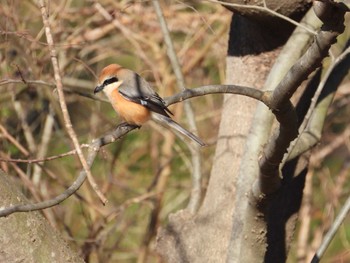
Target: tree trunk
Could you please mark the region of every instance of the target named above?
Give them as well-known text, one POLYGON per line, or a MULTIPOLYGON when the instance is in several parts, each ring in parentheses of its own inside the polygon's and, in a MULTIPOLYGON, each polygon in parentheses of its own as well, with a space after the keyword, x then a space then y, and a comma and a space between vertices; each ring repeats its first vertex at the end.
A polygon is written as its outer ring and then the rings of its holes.
MULTIPOLYGON (((256 216, 254 201, 249 199, 250 193, 259 172, 258 161, 263 147, 269 137, 273 121, 273 116, 265 106, 259 105, 256 113, 257 102, 251 99, 234 95, 225 95, 222 116, 214 162, 208 187, 203 203, 197 214, 193 215, 184 209, 170 216, 168 227, 159 231, 157 241, 157 249, 168 262, 283 262, 286 258, 286 249, 295 225, 295 212, 300 204, 303 181, 305 174, 305 161, 295 170, 297 161, 287 168, 292 178, 296 174, 301 174, 298 181, 293 183, 298 190, 294 205, 287 211, 283 210, 282 215, 274 213, 272 209, 280 209, 287 202, 278 202, 282 200, 286 201, 291 192, 282 190, 282 196, 275 194, 276 202, 272 202, 269 216, 261 221, 279 222, 277 232, 287 228, 287 232, 279 233, 269 232, 275 223, 260 226, 256 216), (280 242, 275 251, 266 249, 270 241, 280 242), (253 224, 254 228, 246 229, 253 224), (284 238, 281 243, 280 237, 284 238), (275 261, 270 261, 273 257, 275 261)), ((226 80, 227 84, 235 84, 262 89, 269 73, 277 58, 283 46, 292 32, 293 27, 284 21, 266 17, 266 23, 262 23, 260 19, 252 19, 248 17, 235 14, 232 19, 228 49, 226 80)), ((283 75, 269 81, 269 85, 276 85, 283 75)))

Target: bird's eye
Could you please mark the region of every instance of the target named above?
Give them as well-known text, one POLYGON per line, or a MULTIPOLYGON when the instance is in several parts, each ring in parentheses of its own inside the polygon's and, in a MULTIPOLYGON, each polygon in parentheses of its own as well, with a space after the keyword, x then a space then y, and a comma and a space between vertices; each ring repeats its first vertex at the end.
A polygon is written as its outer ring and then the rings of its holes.
POLYGON ((112 83, 117 82, 119 81, 117 77, 112 77, 107 79, 103 82, 103 86, 106 86, 112 83))

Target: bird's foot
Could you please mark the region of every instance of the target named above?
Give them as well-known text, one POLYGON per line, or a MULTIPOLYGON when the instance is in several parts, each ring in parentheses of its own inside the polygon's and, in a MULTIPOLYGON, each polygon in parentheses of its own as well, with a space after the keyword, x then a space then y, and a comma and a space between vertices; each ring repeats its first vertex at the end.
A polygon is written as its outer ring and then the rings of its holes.
POLYGON ((126 123, 128 122, 122 122, 124 123, 120 123, 117 128, 130 127, 136 128, 139 129, 142 127, 140 125, 132 124, 126 123))

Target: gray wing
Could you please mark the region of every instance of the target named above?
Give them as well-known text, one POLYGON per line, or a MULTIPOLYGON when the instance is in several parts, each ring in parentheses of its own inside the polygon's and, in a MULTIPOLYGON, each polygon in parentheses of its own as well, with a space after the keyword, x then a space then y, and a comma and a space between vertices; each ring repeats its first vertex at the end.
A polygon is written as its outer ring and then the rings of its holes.
POLYGON ((126 99, 142 105, 152 111, 168 117, 170 113, 172 116, 172 113, 165 104, 164 100, 151 88, 148 82, 144 80, 141 76, 133 72, 133 74, 129 74, 130 77, 125 79, 122 84, 118 89, 119 93, 126 99))

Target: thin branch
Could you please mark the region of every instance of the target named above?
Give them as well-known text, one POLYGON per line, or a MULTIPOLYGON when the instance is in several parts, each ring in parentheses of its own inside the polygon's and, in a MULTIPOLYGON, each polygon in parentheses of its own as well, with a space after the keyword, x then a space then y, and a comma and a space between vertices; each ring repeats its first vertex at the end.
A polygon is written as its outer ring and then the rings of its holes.
MULTIPOLYGON (((63 77, 63 85, 68 86, 70 87, 68 88, 63 87, 63 89, 66 93, 73 94, 77 94, 84 97, 100 101, 107 101, 107 99, 102 97, 93 95, 91 92, 92 87, 91 82, 85 80, 79 79, 74 79, 69 77, 65 77, 64 79, 63 77)), ((57 86, 53 83, 47 82, 40 80, 30 80, 24 79, 26 80, 14 79, 2 79, 4 80, 0 80, 0 86, 4 86, 12 83, 19 84, 34 85, 39 86, 54 87, 57 86)))
MULTIPOLYGON (((38 190, 28 176, 17 164, 11 163, 10 165, 16 172, 22 181, 25 186, 29 191, 33 197, 34 200, 38 202, 39 201, 41 200, 41 197, 39 193, 38 194, 38 190)), ((5 156, 8 154, 4 154, 5 156)))
POLYGON ((145 44, 153 48, 153 44, 147 39, 144 39, 140 34, 136 34, 131 30, 120 22, 118 18, 113 18, 113 17, 101 4, 96 1, 98 3, 94 3, 94 7, 108 22, 112 23, 114 27, 120 30, 125 38, 130 42, 132 46, 136 49, 138 56, 142 58, 146 63, 146 64, 150 66, 152 70, 152 72, 157 72, 156 67, 151 61, 148 57, 146 53, 142 48, 140 44, 141 43, 145 44))
MULTIPOLYGON (((178 93, 168 97, 164 99, 167 105, 171 105, 176 103, 185 101, 185 100, 206 95, 217 94, 234 94, 247 96, 258 100, 262 102, 268 106, 268 100, 267 93, 264 94, 261 90, 254 88, 244 86, 234 85, 207 85, 194 88, 186 88, 178 93)), ((35 84, 47 86, 55 86, 55 84, 50 83, 39 80, 26 80, 26 83, 31 84, 35 84)), ((0 86, 9 84, 14 83, 23 84, 23 80, 11 79, 5 79, 0 81, 0 86)), ((91 99, 100 101, 107 102, 107 100, 102 98, 102 99, 98 96, 92 96, 87 93, 83 92, 75 92, 80 95, 91 99)), ((67 92, 72 91, 67 89, 67 92)))
POLYGON ((305 188, 304 186, 302 205, 299 213, 300 223, 300 228, 298 232, 297 239, 297 247, 296 252, 297 258, 297 262, 305 262, 306 258, 309 238, 310 234, 312 205, 312 201, 313 187, 312 182, 314 171, 309 171, 306 177, 305 188))
POLYGON ((312 263, 318 263, 324 254, 327 248, 335 235, 337 231, 340 227, 345 218, 349 213, 350 209, 350 196, 349 196, 346 201, 339 213, 334 222, 325 236, 321 244, 313 258, 311 262, 312 263))
MULTIPOLYGON (((69 156, 77 154, 77 152, 75 149, 68 152, 57 155, 52 156, 44 158, 26 159, 20 159, 4 158, 0 158, 0 162, 6 162, 23 163, 31 164, 34 163, 40 163, 48 161, 50 161, 69 156)), ((80 146, 82 148, 91 147, 88 145, 84 144, 80 146)))
POLYGON ((100 190, 93 177, 90 170, 85 158, 80 147, 80 145, 75 132, 72 125, 68 111, 63 90, 63 86, 56 52, 48 18, 48 14, 45 5, 44 0, 38 0, 39 6, 41 12, 43 21, 48 45, 51 57, 51 61, 53 66, 55 80, 58 93, 59 101, 67 131, 73 143, 76 150, 80 161, 87 175, 89 182, 93 189, 100 199, 103 204, 106 204, 107 200, 106 198, 100 190))
MULTIPOLYGON (((49 146, 49 143, 52 137, 52 133, 54 128, 54 122, 55 124, 54 117, 54 112, 50 106, 49 112, 46 115, 43 131, 41 141, 37 151, 37 158, 42 158, 47 155, 46 154, 48 150, 49 146)), ((39 183, 41 176, 42 172, 42 168, 39 166, 34 166, 32 179, 35 185, 39 183)))
MULTIPOLYGON (((77 191, 86 179, 86 174, 85 170, 81 170, 80 174, 76 180, 74 181, 72 185, 61 194, 52 199, 37 203, 31 204, 24 204, 14 205, 10 207, 5 208, 1 208, 0 213, 0 217, 8 216, 9 215, 16 212, 26 212, 40 210, 48 208, 59 204, 65 200, 77 191)), ((88 160, 87 161, 90 167, 95 157, 97 153, 96 151, 91 150, 88 156, 88 160)))
MULTIPOLYGON (((20 204, 5 208, 4 207, 0 209, 0 217, 4 217, 16 212, 26 212, 40 210, 55 206, 59 204, 68 198, 78 190, 84 182, 87 176, 85 169, 82 169, 78 177, 72 184, 69 188, 68 188, 61 194, 52 199, 37 203, 31 204, 20 204)), ((90 144, 88 156, 87 163, 90 168, 98 152, 102 146, 109 144, 115 141, 123 136, 135 128, 134 126, 126 125, 120 125, 112 132, 107 134, 100 138, 95 140, 90 144)))
MULTIPOLYGON (((204 86, 191 89, 187 89, 171 97, 165 98, 167 105, 173 104, 179 102, 195 97, 211 94, 222 94, 227 93, 243 95, 256 99, 264 103, 268 106, 268 98, 271 93, 268 91, 263 91, 256 89, 242 86, 232 85, 210 85, 208 86, 204 86)), ((35 204, 29 204, 17 205, 0 210, 0 217, 8 215, 15 212, 24 212, 44 209, 50 207, 57 205, 69 197, 77 191, 85 180, 86 176, 85 170, 82 170, 79 176, 68 189, 58 196, 50 200, 35 204)), ((87 147, 90 149, 88 155, 88 165, 91 166, 97 153, 102 146, 113 142, 126 134, 135 128, 135 127, 125 125, 121 125, 113 132, 93 141, 90 145, 83 145, 80 147, 87 147)), ((76 154, 76 150, 72 150, 72 151, 55 156, 39 159, 26 160, 20 159, 0 159, 0 161, 17 162, 25 162, 30 163, 48 161, 72 154, 76 154)))
POLYGON ((338 148, 345 145, 348 140, 349 140, 350 134, 350 126, 346 126, 348 127, 340 134, 330 142, 330 143, 323 147, 312 155, 312 159, 311 160, 314 165, 319 165, 327 156, 333 152, 338 148))
POLYGON ((1 86, 13 83, 24 84, 32 84, 39 85, 50 86, 54 87, 56 85, 53 83, 51 83, 40 80, 25 80, 25 82, 21 79, 2 79, 4 80, 0 80, 0 86, 1 86))
MULTIPOLYGON (((233 94, 246 96, 260 101, 264 103, 269 108, 269 95, 272 93, 269 91, 261 91, 263 90, 248 87, 235 85, 208 85, 190 89, 186 89, 179 93, 169 97, 164 98, 166 105, 171 105, 177 103, 182 102, 189 99, 206 95, 217 94, 233 94)), ((28 159, 22 159, 0 158, 0 161, 7 162, 30 163, 37 163, 49 161, 72 155, 77 154, 77 150, 75 149, 64 153, 44 158, 28 159)), ((0 123, 0 130, 4 135, 10 139, 12 138, 11 142, 17 147, 21 147, 21 151, 26 155, 30 154, 20 145, 19 145, 13 137, 8 133, 4 127, 0 123)), ((82 144, 79 148, 88 148, 92 146, 89 144, 82 144)))
POLYGON ((166 105, 170 105, 176 103, 184 101, 190 98, 199 97, 204 95, 215 94, 232 94, 243 95, 248 97, 253 98, 262 102, 267 106, 270 107, 269 103, 269 99, 270 91, 263 91, 259 89, 248 87, 236 85, 205 85, 207 86, 202 86, 190 89, 186 89, 181 92, 170 97, 164 98, 166 105))
POLYGON ((25 155, 29 155, 29 151, 24 148, 12 135, 8 132, 4 126, 0 124, 0 130, 5 137, 21 152, 25 155))
MULTIPOLYGON (((167 47, 167 53, 169 58, 176 77, 178 88, 181 90, 185 90, 185 82, 184 78, 172 40, 170 36, 169 30, 166 22, 160 5, 158 0, 152 0, 153 5, 158 18, 159 23, 162 31, 165 43, 167 47)), ((192 157, 192 163, 193 167, 192 174, 192 189, 188 206, 191 212, 195 212, 199 207, 201 199, 202 194, 201 183, 201 178, 202 176, 200 148, 197 144, 190 148, 192 157)), ((188 121, 190 129, 196 132, 197 128, 195 120, 195 116, 192 108, 190 102, 185 102, 184 106, 186 117, 188 121)))
POLYGON ((23 109, 21 102, 14 99, 13 102, 13 104, 15 111, 17 114, 20 121, 21 127, 23 129, 24 137, 28 146, 30 153, 32 153, 36 152, 37 148, 36 149, 36 144, 33 133, 32 132, 30 126, 27 121, 26 115, 25 117, 25 112, 23 109))

